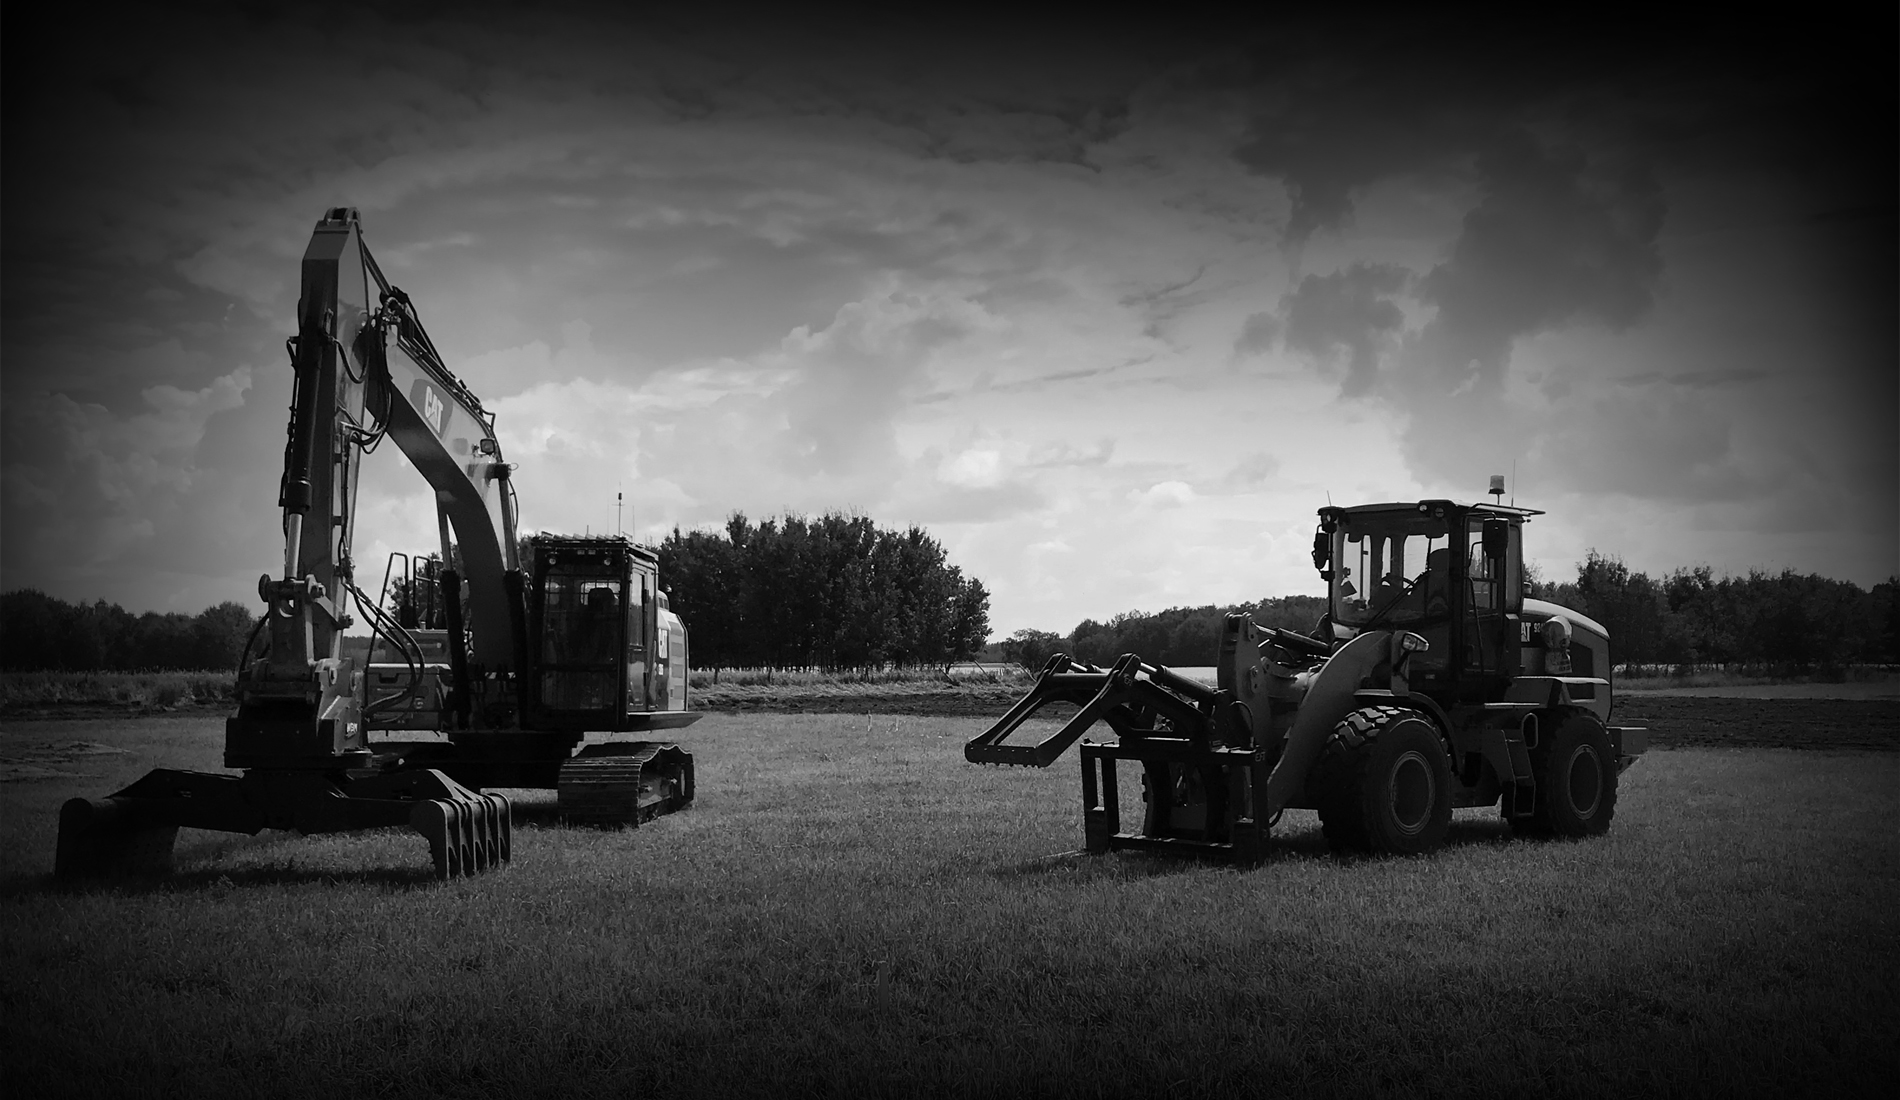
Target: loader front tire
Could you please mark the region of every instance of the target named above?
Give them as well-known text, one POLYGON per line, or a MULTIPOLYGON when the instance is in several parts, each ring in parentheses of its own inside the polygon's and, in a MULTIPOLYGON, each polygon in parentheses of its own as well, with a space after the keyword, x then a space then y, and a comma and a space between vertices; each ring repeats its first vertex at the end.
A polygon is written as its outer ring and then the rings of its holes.
POLYGON ((1415 712, 1394 707, 1367 707, 1351 713, 1337 725, 1323 750, 1316 777, 1320 784, 1319 811, 1324 835, 1334 848, 1397 855, 1423 854, 1435 850, 1443 841, 1450 823, 1452 784, 1448 757, 1435 725, 1415 712))
POLYGON ((1546 747, 1533 754, 1533 766, 1538 785, 1533 813, 1529 817, 1512 821, 1516 832, 1534 836, 1585 837, 1607 833, 1614 815, 1618 773, 1615 754, 1604 726, 1591 714, 1574 714, 1562 721, 1546 747))

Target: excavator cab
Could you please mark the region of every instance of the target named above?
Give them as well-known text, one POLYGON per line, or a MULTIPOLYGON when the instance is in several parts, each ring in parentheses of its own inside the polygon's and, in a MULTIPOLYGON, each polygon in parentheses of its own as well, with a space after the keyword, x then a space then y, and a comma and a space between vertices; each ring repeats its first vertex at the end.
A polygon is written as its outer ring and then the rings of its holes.
POLYGON ((657 586, 658 560, 655 551, 620 537, 537 537, 534 541, 529 602, 528 711, 536 728, 611 731, 643 730, 671 724, 669 717, 685 710, 686 653, 683 627, 665 607, 657 586))

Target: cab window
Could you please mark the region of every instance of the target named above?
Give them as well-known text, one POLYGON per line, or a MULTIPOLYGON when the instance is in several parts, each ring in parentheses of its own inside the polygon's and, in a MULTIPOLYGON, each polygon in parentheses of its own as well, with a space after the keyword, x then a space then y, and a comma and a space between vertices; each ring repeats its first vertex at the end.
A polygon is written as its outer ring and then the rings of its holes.
POLYGON ((1474 607, 1480 614, 1496 612, 1502 587, 1500 578, 1494 575, 1494 561, 1485 555, 1482 542, 1482 522, 1473 520, 1467 536, 1467 574, 1474 607))
POLYGON ((1400 513, 1348 518, 1343 526, 1339 551, 1335 553, 1334 620, 1346 626, 1362 626, 1369 623, 1400 624, 1445 615, 1450 604, 1451 551, 1444 521, 1400 513))

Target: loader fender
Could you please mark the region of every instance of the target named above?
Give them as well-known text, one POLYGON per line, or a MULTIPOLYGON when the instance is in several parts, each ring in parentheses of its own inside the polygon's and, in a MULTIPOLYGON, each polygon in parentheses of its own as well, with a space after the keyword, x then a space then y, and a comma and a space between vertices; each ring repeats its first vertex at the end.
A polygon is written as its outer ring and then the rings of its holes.
POLYGON ((1335 725, 1356 706, 1354 696, 1367 676, 1387 655, 1390 635, 1381 631, 1359 635, 1340 648, 1318 671, 1300 705, 1279 760, 1267 782, 1267 815, 1277 813, 1302 795, 1309 772, 1335 725))

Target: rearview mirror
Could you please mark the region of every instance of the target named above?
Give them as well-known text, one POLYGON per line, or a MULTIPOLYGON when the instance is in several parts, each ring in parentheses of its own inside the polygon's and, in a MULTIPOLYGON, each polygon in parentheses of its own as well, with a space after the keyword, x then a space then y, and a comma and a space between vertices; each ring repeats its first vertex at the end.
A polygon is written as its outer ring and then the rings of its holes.
POLYGON ((1330 561, 1331 555, 1330 537, 1325 531, 1320 530, 1315 533, 1313 544, 1312 558, 1316 569, 1325 572, 1330 561))
POLYGON ((1510 525, 1508 519, 1485 519, 1482 532, 1482 545, 1485 556, 1492 558, 1503 558, 1508 551, 1510 525))

